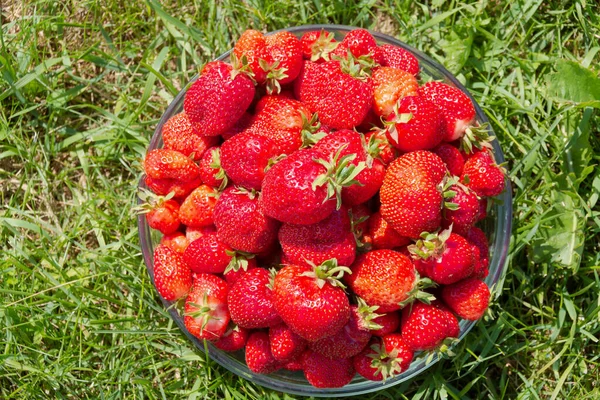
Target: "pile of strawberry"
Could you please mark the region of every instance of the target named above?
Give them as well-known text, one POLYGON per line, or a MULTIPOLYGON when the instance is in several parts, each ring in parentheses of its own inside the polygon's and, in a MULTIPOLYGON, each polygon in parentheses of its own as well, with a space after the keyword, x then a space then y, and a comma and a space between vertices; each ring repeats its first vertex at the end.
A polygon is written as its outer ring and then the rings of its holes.
POLYGON ((144 211, 149 225, 164 234, 154 253, 154 282, 162 298, 182 305, 185 325, 193 336, 213 342, 217 348, 233 352, 244 349, 249 370, 265 375, 283 368, 302 371, 309 383, 318 388, 346 386, 357 373, 370 380, 385 380, 408 369, 415 352, 444 350, 459 334, 458 319, 478 320, 488 307, 490 292, 483 280, 488 273, 489 247, 486 235, 476 224, 486 216, 488 198, 496 196, 504 190, 505 171, 494 162, 485 126, 478 126, 472 100, 457 88, 442 82, 421 82, 418 60, 408 51, 388 44, 378 45, 368 30, 356 29, 337 42, 331 33, 315 31, 298 38, 286 31, 268 36, 250 29, 243 33, 232 52, 230 62, 208 62, 186 92, 183 112, 171 117, 162 128, 163 148, 148 151, 144 164, 146 186, 144 211))

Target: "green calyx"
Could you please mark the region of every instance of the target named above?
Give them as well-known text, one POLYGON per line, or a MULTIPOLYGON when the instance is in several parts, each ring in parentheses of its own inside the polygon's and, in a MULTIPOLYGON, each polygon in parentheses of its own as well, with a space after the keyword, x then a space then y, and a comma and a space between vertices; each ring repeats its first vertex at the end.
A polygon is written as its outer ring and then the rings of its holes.
POLYGON ((421 278, 415 270, 415 284, 411 290, 407 295, 407 299, 397 304, 402 308, 403 308, 410 304, 414 303, 414 301, 419 301, 427 304, 431 304, 436 299, 434 295, 430 293, 425 291, 425 289, 436 287, 437 285, 435 282, 428 278, 421 278))
POLYGON ((220 151, 218 147, 211 151, 212 160, 210 164, 209 163, 209 167, 218 171, 214 175, 216 179, 221 180, 221 184, 219 185, 218 190, 220 193, 227 186, 228 182, 228 178, 224 170, 221 165, 220 156, 220 151))
POLYGON ((333 32, 328 32, 323 29, 320 33, 318 38, 315 40, 311 46, 311 61, 316 61, 322 59, 326 61, 330 61, 330 53, 336 49, 340 42, 336 42, 333 32))
POLYGON ((321 125, 318 119, 318 114, 314 113, 309 120, 305 114, 301 112, 302 124, 301 137, 302 143, 302 147, 305 148, 311 147, 324 137, 326 136, 326 132, 320 131, 321 125))
POLYGON ((279 94, 281 92, 281 88, 280 81, 288 77, 287 68, 283 67, 279 67, 281 61, 276 61, 270 64, 264 59, 259 59, 259 64, 261 68, 266 72, 266 90, 269 95, 275 94, 279 94))
POLYGON ((313 191, 319 186, 327 185, 327 193, 323 203, 324 203, 335 196, 337 201, 336 206, 338 210, 341 206, 342 202, 341 192, 344 187, 348 187, 354 185, 363 185, 354 178, 366 167, 366 163, 362 161, 355 165, 350 163, 356 158, 356 154, 349 154, 340 158, 342 150, 348 146, 344 145, 331 157, 329 161, 315 158, 314 161, 326 168, 326 172, 316 177, 312 184, 313 191))
POLYGON ((398 350, 395 349, 388 353, 383 344, 375 344, 370 347, 372 352, 367 356, 372 359, 371 363, 371 367, 377 371, 373 374, 376 376, 381 375, 384 382, 388 379, 402 372, 401 365, 403 360, 398 355, 398 350))
POLYGON ((241 269, 247 272, 248 266, 248 260, 254 258, 255 256, 254 254, 237 250, 229 251, 231 250, 226 250, 226 254, 232 258, 224 271, 224 274, 232 271, 236 272, 241 269))
POLYGON ((439 258, 445 250, 445 243, 450 236, 452 229, 452 224, 449 228, 443 231, 434 233, 424 232, 420 235, 421 238, 414 244, 407 247, 412 256, 419 259, 426 260, 430 258, 439 258))
POLYGON ((230 58, 232 67, 230 77, 233 82, 237 75, 242 74, 246 75, 252 80, 255 85, 256 83, 254 78, 254 74, 251 69, 246 55, 244 55, 239 59, 233 52, 230 54, 230 58))
POLYGON ((321 289, 327 283, 335 287, 339 287, 345 290, 346 286, 340 281, 345 274, 351 274, 352 272, 348 266, 338 266, 337 259, 333 258, 328 260, 327 260, 318 266, 311 262, 307 261, 312 267, 312 270, 303 273, 301 276, 305 276, 315 278, 317 286, 321 289))
POLYGON ((377 66, 371 54, 364 55, 357 57, 353 55, 348 48, 346 58, 334 55, 332 58, 340 62, 341 71, 361 81, 366 81, 371 78, 372 69, 377 66))
POLYGON ((362 329, 367 330, 378 330, 383 328, 383 326, 373 321, 382 315, 375 312, 380 307, 376 305, 370 307, 361 297, 356 297, 357 303, 357 310, 359 317, 359 325, 362 329))
POLYGON ((459 146, 461 150, 468 154, 472 154, 475 150, 492 149, 491 142, 496 138, 489 135, 488 125, 489 124, 485 123, 479 126, 474 126, 466 128, 465 132, 460 140, 460 144, 459 146))
POLYGON ((354 215, 351 208, 348 209, 348 214, 350 221, 351 227, 351 231, 353 234, 357 248, 358 252, 366 252, 371 249, 371 245, 367 243, 360 241, 364 233, 358 226, 369 219, 369 215, 365 215, 360 217, 354 215))
POLYGON ((436 354, 440 359, 444 358, 446 359, 456 356, 455 352, 451 348, 459 342, 458 338, 446 337, 442 342, 436 349, 431 350, 427 356, 426 361, 425 360, 426 365, 430 364, 436 354))
POLYGON ((159 196, 148 190, 140 187, 138 194, 139 199, 144 203, 132 208, 132 210, 135 215, 146 214, 154 209, 163 205, 167 201, 173 198, 175 194, 174 190, 164 196, 159 196))
POLYGON ((397 124, 404 124, 409 122, 413 117, 413 113, 399 113, 399 102, 396 102, 393 109, 393 118, 389 120, 384 121, 384 128, 391 139, 392 138, 397 144, 399 141, 399 135, 397 129, 397 124))
MULTIPOLYGON (((245 195, 249 197, 249 199, 253 200, 258 197, 259 192, 257 190, 253 189, 247 189, 241 186, 235 186, 234 191, 233 189, 232 193, 237 194, 245 195)), ((246 253, 249 254, 251 253, 246 253)))
POLYGON ((207 305, 209 303, 208 298, 208 294, 204 293, 202 300, 203 304, 199 304, 191 302, 187 304, 197 309, 190 312, 184 313, 184 316, 189 316, 195 319, 201 318, 200 334, 206 329, 206 327, 211 320, 221 320, 213 315, 212 316, 213 308, 207 305))

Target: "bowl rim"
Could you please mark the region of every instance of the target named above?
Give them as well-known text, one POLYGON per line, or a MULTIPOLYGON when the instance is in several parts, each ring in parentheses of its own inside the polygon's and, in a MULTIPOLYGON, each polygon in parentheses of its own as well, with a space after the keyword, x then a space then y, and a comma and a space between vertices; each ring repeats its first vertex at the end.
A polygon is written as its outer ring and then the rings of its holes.
MULTIPOLYGON (((413 361, 409 370, 384 382, 370 381, 355 377, 351 383, 340 388, 318 389, 307 383, 302 385, 281 379, 274 379, 273 375, 256 374, 248 370, 247 366, 227 353, 218 349, 211 343, 206 343, 210 358, 229 371, 264 387, 286 393, 297 395, 320 397, 353 396, 386 389, 416 377, 439 361, 440 357, 436 352, 428 359, 422 357, 413 361), (236 365, 232 365, 232 360, 235 360, 236 365)), ((492 253, 489 270, 495 272, 485 279, 491 289, 493 296, 497 297, 506 273, 512 225, 512 196, 510 179, 506 176, 504 192, 494 198, 495 205, 498 209, 493 241, 489 242, 492 253)), ((459 80, 443 66, 420 51, 392 36, 368 29, 367 30, 378 40, 392 43, 418 56, 421 70, 424 62, 429 68, 438 72, 467 95, 473 103, 479 123, 489 123, 487 116, 475 99, 459 80)), ((148 149, 158 148, 162 140, 161 135, 162 127, 170 116, 174 115, 175 109, 181 106, 182 100, 190 84, 198 78, 197 73, 190 81, 173 99, 161 117, 154 131, 148 149)), ((139 215, 137 223, 143 258, 153 285, 154 281, 152 252, 145 251, 146 243, 152 247, 151 232, 144 215, 139 215)), ((264 34, 271 35, 282 31, 286 31, 298 34, 313 30, 334 30, 344 33, 360 28, 352 26, 329 24, 316 24, 312 25, 302 25, 271 31, 264 34)), ((205 353, 205 343, 199 340, 188 332, 182 318, 172 304, 159 296, 161 301, 173 320, 198 349, 205 353)), ((461 332, 457 341, 462 341, 478 321, 460 320, 461 332)), ((505 159, 497 137, 491 143, 497 164, 503 164, 505 159)), ((231 49, 213 60, 226 60, 231 51, 231 49)), ((147 188, 142 174, 138 187, 147 188)), ((493 135, 493 130, 489 124, 489 130, 493 135)), ((137 202, 142 202, 138 197, 137 202)))

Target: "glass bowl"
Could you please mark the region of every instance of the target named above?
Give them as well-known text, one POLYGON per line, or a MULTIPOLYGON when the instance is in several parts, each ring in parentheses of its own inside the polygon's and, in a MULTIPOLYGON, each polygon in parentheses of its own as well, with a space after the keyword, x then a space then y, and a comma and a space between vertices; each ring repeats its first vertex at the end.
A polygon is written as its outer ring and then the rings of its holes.
MULTIPOLYGON (((428 363, 424 354, 417 355, 408 370, 403 373, 385 381, 385 383, 366 380, 357 374, 350 383, 341 388, 319 389, 312 386, 307 382, 302 373, 283 370, 267 375, 256 374, 250 371, 245 364, 243 351, 232 353, 225 352, 208 343, 208 353, 211 358, 226 369, 255 383, 282 392, 306 396, 331 397, 356 395, 385 389, 417 376, 439 360, 436 354, 428 363)), ((510 183, 507 178, 504 192, 492 203, 487 219, 478 225, 487 233, 490 244, 490 257, 489 274, 485 281, 490 288, 502 283, 501 278, 504 271, 511 231, 512 208, 510 183)), ((478 123, 488 122, 485 114, 475 100, 455 77, 443 67, 421 52, 390 36, 375 32, 371 32, 380 45, 386 43, 406 49, 416 56, 419 61, 421 78, 428 77, 451 84, 459 88, 471 98, 476 110, 478 123)), ((137 217, 141 247, 146 266, 152 280, 154 282, 153 250, 160 240, 160 233, 150 229, 144 216, 137 217)), ((155 130, 148 150, 163 147, 161 131, 164 124, 170 117, 182 111, 185 92, 184 88, 174 99, 161 118, 155 130)), ((300 37, 306 32, 323 29, 334 33, 338 41, 346 34, 357 27, 337 25, 306 25, 284 29, 300 37)), ((168 302, 161 298, 163 304, 182 331, 200 351, 205 351, 204 343, 189 333, 185 327, 182 315, 168 302)), ((463 339, 477 322, 461 320, 459 340, 463 339)), ((504 162, 504 156, 498 141, 494 140, 492 144, 495 158, 498 164, 504 162)), ((220 56, 216 60, 228 60, 229 52, 220 56)), ((142 178, 139 188, 145 188, 142 178)), ((498 294, 500 288, 496 287, 494 292, 498 294)))

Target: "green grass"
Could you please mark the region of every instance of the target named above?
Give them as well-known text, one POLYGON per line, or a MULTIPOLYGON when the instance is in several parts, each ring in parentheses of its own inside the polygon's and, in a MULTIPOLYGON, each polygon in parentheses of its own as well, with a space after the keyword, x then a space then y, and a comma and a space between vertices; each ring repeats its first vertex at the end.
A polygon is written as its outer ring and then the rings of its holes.
POLYGON ((508 268, 502 292, 492 308, 493 319, 482 321, 457 348, 458 357, 435 364, 426 374, 388 390, 361 397, 371 399, 489 398, 494 399, 599 399, 600 275, 600 134, 599 99, 600 6, 591 0, 482 2, 380 0, 344 1, 229 0, 125 1, 13 1, 3 2, 0 56, 0 399, 97 398, 283 399, 292 397, 256 386, 226 371, 194 349, 161 306, 142 261, 134 216, 130 212, 140 171, 139 163, 162 111, 203 63, 227 50, 246 27, 269 30, 310 23, 337 23, 371 28, 394 36, 427 53, 456 73, 485 109, 506 154, 514 192, 514 222, 508 268))

